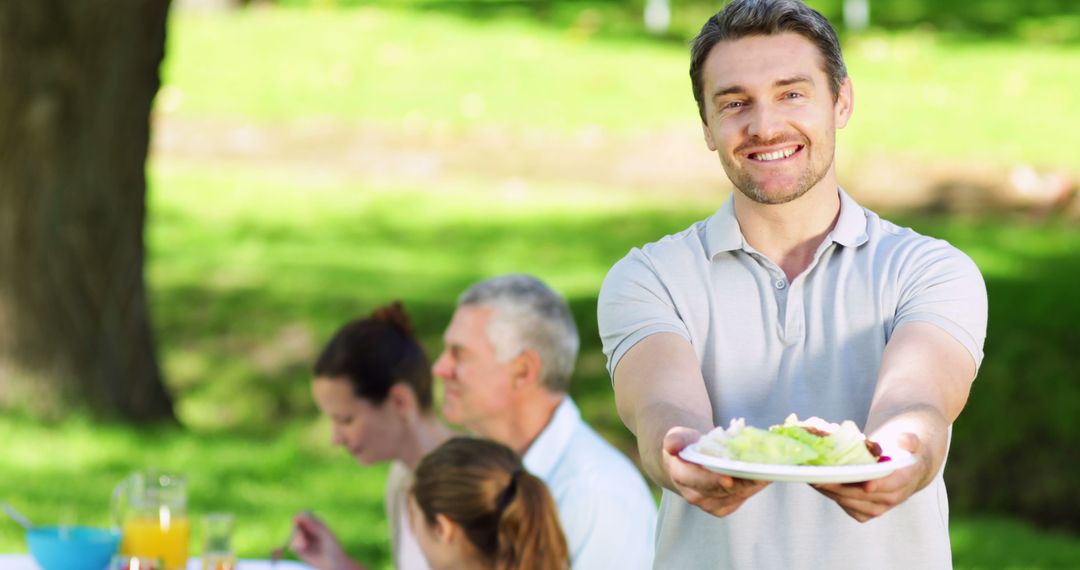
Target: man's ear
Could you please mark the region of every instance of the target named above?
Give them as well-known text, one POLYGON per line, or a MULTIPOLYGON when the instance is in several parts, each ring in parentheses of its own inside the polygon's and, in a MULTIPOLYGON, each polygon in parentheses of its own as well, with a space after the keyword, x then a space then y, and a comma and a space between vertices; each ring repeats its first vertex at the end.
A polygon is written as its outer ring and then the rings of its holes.
POLYGON ((392 406, 394 410, 403 415, 412 413, 419 409, 419 405, 416 395, 410 387, 403 382, 396 382, 389 389, 384 405, 388 405, 392 406))
POLYGON ((530 349, 526 349, 519 354, 514 360, 512 369, 513 379, 513 388, 519 388, 539 384, 541 377, 541 371, 542 363, 539 354, 535 351, 530 349))
POLYGON ((853 86, 850 77, 846 77, 840 86, 836 102, 834 105, 834 121, 837 129, 841 129, 845 127, 849 120, 852 114, 854 105, 854 99, 853 86))
POLYGON ((707 146, 709 150, 714 152, 718 150, 710 130, 706 122, 702 120, 702 129, 703 133, 707 146))

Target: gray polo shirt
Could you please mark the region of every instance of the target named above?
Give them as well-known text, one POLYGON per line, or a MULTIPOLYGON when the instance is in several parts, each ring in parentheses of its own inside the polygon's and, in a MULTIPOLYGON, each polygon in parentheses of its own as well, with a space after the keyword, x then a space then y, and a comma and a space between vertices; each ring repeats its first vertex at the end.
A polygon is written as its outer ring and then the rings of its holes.
MULTIPOLYGON (((982 276, 971 259, 944 241, 925 237, 879 218, 840 190, 841 210, 835 227, 819 247, 810 266, 790 284, 780 268, 745 242, 736 219, 731 198, 712 216, 682 232, 633 250, 610 270, 601 289, 598 308, 599 328, 612 377, 621 357, 641 339, 664 331, 685 337, 696 351, 717 425, 726 425, 733 417, 745 417, 748 424, 762 427, 781 422, 790 412, 839 422, 848 418, 865 427, 885 344, 897 328, 915 320, 932 323, 955 337, 981 364, 988 303, 982 276)), ((885 515, 861 525, 806 484, 773 483, 728 517, 716 518, 692 506, 670 491, 664 491, 657 531, 656 568, 951 568, 947 497, 940 472, 931 484, 885 515)))

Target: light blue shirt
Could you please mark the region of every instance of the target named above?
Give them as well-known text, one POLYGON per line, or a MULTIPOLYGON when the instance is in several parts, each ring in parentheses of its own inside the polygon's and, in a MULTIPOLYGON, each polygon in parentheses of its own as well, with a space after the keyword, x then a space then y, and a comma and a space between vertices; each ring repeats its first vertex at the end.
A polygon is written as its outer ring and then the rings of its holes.
POLYGON ((627 570, 651 568, 653 559, 656 506, 641 474, 629 460, 601 437, 581 419, 580 411, 570 397, 565 396, 549 423, 522 457, 526 469, 544 481, 552 494, 567 541, 574 570, 614 569, 627 570))

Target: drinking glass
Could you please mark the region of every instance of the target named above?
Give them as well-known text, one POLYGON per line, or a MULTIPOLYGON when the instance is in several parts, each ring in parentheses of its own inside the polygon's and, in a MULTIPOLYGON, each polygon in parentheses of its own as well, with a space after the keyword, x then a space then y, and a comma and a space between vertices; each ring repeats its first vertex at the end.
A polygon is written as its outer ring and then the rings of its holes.
POLYGON ((152 470, 136 472, 117 487, 113 496, 113 515, 123 530, 120 553, 131 558, 159 559, 163 564, 163 570, 185 570, 188 556, 189 526, 187 511, 187 489, 186 478, 181 474, 152 470))
POLYGON ((151 558, 121 555, 114 556, 109 566, 109 570, 164 570, 164 564, 160 558, 151 558))
POLYGON ((208 513, 202 517, 202 542, 203 546, 201 559, 203 570, 234 570, 236 563, 236 557, 232 550, 231 543, 234 526, 234 516, 229 513, 208 513))

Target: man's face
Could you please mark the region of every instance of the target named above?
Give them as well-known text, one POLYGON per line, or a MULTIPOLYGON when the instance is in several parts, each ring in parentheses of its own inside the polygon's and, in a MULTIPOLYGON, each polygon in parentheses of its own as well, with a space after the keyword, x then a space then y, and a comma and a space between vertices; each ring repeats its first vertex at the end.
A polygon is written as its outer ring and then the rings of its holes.
POLYGON ((371 464, 395 458, 403 436, 403 422, 388 401, 379 406, 355 395, 349 382, 345 379, 318 377, 312 382, 312 395, 319 410, 332 420, 332 443, 342 446, 361 464, 371 464))
POLYGON ((480 435, 486 435, 490 430, 487 426, 498 423, 512 412, 510 408, 513 377, 513 359, 504 363, 497 361, 494 349, 487 334, 487 326, 495 309, 491 307, 463 305, 457 309, 444 335, 444 350, 433 366, 433 374, 445 382, 443 413, 448 421, 462 425, 480 435))
POLYGON ((709 54, 702 69, 706 121, 703 127, 709 150, 717 151, 726 173, 736 188, 753 201, 764 204, 782 204, 796 199, 821 182, 835 185, 833 166, 836 129, 845 126, 850 114, 852 100, 850 82, 845 80, 835 101, 829 86, 829 79, 822 68, 823 57, 813 43, 798 34, 787 33, 770 36, 752 36, 718 43, 709 54))

